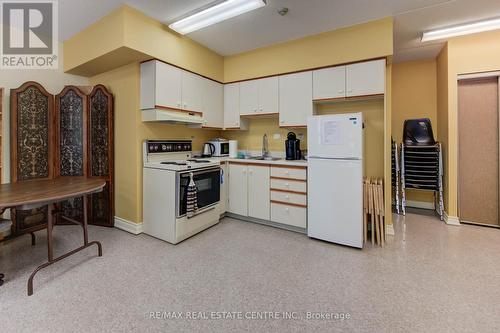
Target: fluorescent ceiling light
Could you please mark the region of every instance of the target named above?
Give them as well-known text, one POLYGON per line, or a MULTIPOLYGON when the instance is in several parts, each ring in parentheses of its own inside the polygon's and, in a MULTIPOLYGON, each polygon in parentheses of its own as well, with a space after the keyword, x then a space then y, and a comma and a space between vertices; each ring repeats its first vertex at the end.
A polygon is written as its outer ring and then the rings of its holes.
POLYGON ((220 22, 266 5, 266 0, 228 0, 194 14, 186 17, 169 25, 169 28, 176 31, 181 34, 186 34, 220 22))
POLYGON ((476 33, 500 29, 500 17, 495 19, 486 20, 473 23, 467 24, 426 32, 423 33, 421 41, 424 42, 443 39, 476 33))

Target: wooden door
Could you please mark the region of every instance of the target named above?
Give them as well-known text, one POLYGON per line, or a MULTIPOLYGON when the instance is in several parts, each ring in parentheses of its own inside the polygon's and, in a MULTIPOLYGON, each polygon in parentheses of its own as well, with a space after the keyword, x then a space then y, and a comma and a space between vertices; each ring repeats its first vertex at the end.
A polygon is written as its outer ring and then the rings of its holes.
MULTIPOLYGON (((10 147, 11 155, 11 182, 26 181, 37 179, 53 179, 53 166, 54 156, 53 149, 54 131, 53 127, 54 105, 54 96, 49 93, 39 84, 35 82, 27 82, 18 88, 11 90, 11 143, 10 147)), ((12 209, 12 219, 15 225, 17 235, 18 234, 39 230, 45 227, 47 219, 47 206, 41 208, 26 210, 18 210, 12 209)))
POLYGON ((248 197, 247 174, 247 165, 241 164, 229 163, 229 212, 240 215, 244 216, 248 216, 248 197))
POLYGON ((458 81, 458 118, 459 152, 459 217, 462 222, 466 222, 498 226, 499 206, 499 96, 498 77, 458 81))
POLYGON ((248 216, 265 220, 270 220, 270 170, 269 166, 248 165, 248 216))
MULTIPOLYGON (((56 154, 55 165, 55 171, 56 177, 77 176, 87 176, 87 96, 75 86, 67 86, 55 97, 55 117, 56 131, 55 150, 56 154)), ((62 211, 62 218, 69 218, 78 221, 83 221, 83 197, 71 199, 60 203, 60 208, 62 211)))
POLYGON ((89 96, 88 133, 89 137, 88 144, 88 177, 98 177, 106 180, 106 185, 103 191, 92 195, 90 200, 89 215, 89 223, 104 226, 114 226, 114 176, 113 172, 114 162, 114 157, 113 144, 114 140, 113 123, 113 95, 102 85, 96 85, 89 96))

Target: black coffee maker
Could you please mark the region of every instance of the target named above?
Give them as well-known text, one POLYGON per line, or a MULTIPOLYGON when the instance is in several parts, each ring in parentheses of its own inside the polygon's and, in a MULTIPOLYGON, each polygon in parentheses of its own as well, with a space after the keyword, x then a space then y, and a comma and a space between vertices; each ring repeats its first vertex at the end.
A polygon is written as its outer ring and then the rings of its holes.
POLYGON ((287 136, 287 140, 285 141, 286 159, 287 160, 300 160, 301 158, 300 141, 296 136, 297 135, 293 132, 289 132, 287 136))

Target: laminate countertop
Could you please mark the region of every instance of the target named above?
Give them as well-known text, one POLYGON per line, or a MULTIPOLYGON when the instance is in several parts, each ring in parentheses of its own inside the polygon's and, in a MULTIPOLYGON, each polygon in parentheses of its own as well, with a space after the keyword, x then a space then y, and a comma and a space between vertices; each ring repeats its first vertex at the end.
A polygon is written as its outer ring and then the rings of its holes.
POLYGON ((274 160, 263 160, 247 159, 239 158, 219 157, 215 157, 210 159, 215 159, 221 162, 221 163, 226 162, 231 162, 249 164, 260 164, 282 166, 296 166, 307 167, 307 160, 288 160, 284 159, 274 160))

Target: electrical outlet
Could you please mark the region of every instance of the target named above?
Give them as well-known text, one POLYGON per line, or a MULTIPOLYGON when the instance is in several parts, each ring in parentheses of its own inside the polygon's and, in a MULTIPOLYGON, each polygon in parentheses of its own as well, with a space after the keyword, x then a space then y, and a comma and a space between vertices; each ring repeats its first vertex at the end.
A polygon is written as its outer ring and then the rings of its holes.
POLYGON ((281 139, 281 134, 279 133, 275 133, 274 135, 273 133, 273 138, 274 140, 278 140, 281 139))

